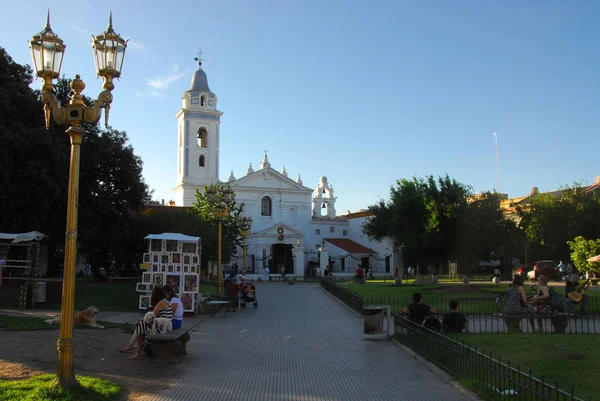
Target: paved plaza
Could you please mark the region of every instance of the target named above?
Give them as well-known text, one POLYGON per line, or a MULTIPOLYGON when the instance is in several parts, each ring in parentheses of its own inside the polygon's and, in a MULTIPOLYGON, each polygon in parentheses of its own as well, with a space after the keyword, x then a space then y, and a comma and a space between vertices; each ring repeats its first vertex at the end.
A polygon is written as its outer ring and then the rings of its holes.
POLYGON ((413 358, 406 351, 389 341, 367 340, 363 332, 363 321, 326 293, 316 284, 299 283, 292 285, 273 283, 259 283, 257 289, 259 309, 248 308, 234 313, 228 313, 226 318, 217 316, 200 325, 192 334, 186 359, 181 363, 184 373, 170 389, 162 389, 158 381, 155 394, 143 396, 139 401, 201 400, 206 401, 282 400, 323 401, 448 400, 465 400, 467 396, 454 387, 447 378, 429 371, 427 366, 413 358))

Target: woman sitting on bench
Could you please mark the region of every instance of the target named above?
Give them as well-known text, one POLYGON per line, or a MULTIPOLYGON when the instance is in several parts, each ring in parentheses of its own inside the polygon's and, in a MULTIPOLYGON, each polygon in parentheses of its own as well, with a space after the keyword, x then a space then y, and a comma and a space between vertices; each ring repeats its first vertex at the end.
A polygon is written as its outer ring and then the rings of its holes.
POLYGON ((163 288, 165 295, 171 306, 173 315, 172 322, 172 326, 173 330, 181 328, 182 325, 183 309, 182 303, 173 289, 168 285, 164 285, 163 288))
MULTIPOLYGON (((152 351, 150 342, 147 338, 150 334, 151 329, 147 322, 142 318, 137 321, 134 325, 134 331, 131 340, 127 346, 119 351, 125 353, 133 352, 134 348, 133 346, 137 343, 137 351, 135 355, 129 357, 128 359, 138 360, 142 359, 142 351, 146 351, 147 356, 153 357, 154 353, 152 351)), ((172 319, 173 315, 171 306, 166 298, 165 294, 162 287, 154 287, 151 296, 151 305, 155 305, 153 311, 154 315, 158 318, 165 318, 172 319)))

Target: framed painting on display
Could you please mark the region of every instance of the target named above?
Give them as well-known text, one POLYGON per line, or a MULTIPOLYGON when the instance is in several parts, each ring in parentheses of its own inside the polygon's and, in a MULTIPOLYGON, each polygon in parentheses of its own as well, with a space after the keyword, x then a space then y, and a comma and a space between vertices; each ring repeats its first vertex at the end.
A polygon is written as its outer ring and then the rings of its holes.
POLYGON ((167 274, 165 278, 165 284, 168 285, 178 293, 181 292, 180 286, 181 282, 181 275, 175 274, 167 274))
POLYGON ((155 286, 163 286, 163 274, 161 273, 156 273, 158 274, 153 274, 152 280, 152 284, 155 286))
POLYGON ((139 298, 139 309, 143 309, 143 310, 147 309, 150 305, 150 296, 148 295, 140 295, 139 298))
POLYGON ((184 285, 184 289, 182 289, 186 292, 198 292, 198 276, 195 274, 184 274, 183 277, 184 285))
POLYGON ((187 311, 191 311, 195 310, 194 304, 195 300, 195 295, 194 293, 190 293, 182 292, 181 295, 181 300, 183 307, 183 309, 187 311))

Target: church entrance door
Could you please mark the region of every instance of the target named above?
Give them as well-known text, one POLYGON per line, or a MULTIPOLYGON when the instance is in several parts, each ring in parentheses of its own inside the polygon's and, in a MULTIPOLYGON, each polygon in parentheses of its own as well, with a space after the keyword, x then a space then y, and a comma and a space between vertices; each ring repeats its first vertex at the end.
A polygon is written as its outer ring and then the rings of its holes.
POLYGON ((284 269, 286 274, 294 274, 294 269, 292 253, 292 244, 274 244, 272 247, 272 253, 273 267, 270 272, 277 274, 278 266, 281 266, 282 274, 284 269))

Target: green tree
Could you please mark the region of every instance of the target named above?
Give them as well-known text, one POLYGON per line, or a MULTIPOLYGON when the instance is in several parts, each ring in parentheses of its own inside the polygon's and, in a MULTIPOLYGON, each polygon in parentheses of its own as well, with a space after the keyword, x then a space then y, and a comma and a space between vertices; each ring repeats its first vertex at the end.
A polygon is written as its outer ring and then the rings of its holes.
MULTIPOLYGON (((228 187, 226 184, 217 184, 212 186, 216 189, 216 199, 212 202, 207 195, 208 186, 204 186, 202 192, 196 189, 196 199, 193 205, 193 209, 204 221, 213 226, 217 226, 217 218, 214 212, 218 204, 227 204, 229 211, 226 216, 221 219, 222 224, 223 256, 223 260, 228 260, 231 256, 236 254, 238 247, 241 246, 241 239, 238 226, 238 222, 241 216, 243 207, 235 202, 235 192, 233 192, 230 201, 226 203, 224 192, 228 187)), ((217 248, 216 246, 210 251, 210 256, 216 260, 217 256, 217 248)))
POLYGON ((586 191, 580 184, 576 184, 563 190, 558 194, 540 194, 530 198, 525 204, 519 207, 518 213, 521 218, 520 225, 524 230, 534 251, 531 259, 538 258, 564 259, 565 255, 569 254, 570 249, 567 243, 570 239, 580 236, 588 238, 600 238, 600 226, 596 223, 600 218, 600 199, 597 194, 591 191, 586 191))
POLYGON ((373 216, 363 224, 363 230, 370 238, 380 241, 389 237, 397 248, 402 246, 402 252, 406 263, 414 264, 420 261, 444 263, 449 260, 458 260, 462 270, 466 272, 474 261, 496 259, 506 260, 512 256, 516 249, 523 250, 521 243, 523 237, 514 222, 505 218, 499 208, 500 199, 497 194, 488 192, 474 196, 470 187, 446 176, 436 179, 431 176, 425 178, 401 179, 390 189, 390 200, 386 202, 382 200, 368 208, 373 212, 373 216))
POLYGON ((389 201, 380 201, 368 209, 374 214, 363 226, 363 230, 370 238, 380 241, 386 238, 391 238, 396 247, 403 246, 403 253, 408 263, 414 263, 420 260, 429 260, 433 259, 444 260, 455 257, 457 231, 460 226, 460 219, 468 205, 468 200, 472 192, 469 187, 447 176, 436 178, 429 176, 424 179, 415 177, 410 180, 404 179, 397 180, 396 185, 391 187, 389 201))
MULTIPOLYGON (((50 236, 50 247, 63 248, 64 242, 70 151, 69 137, 64 132, 67 127, 57 125, 52 119, 50 132, 45 131, 40 92, 31 90, 28 85, 33 81, 31 69, 27 66, 21 66, 14 62, 4 49, 0 48, 0 181, 4 184, 0 193, 0 230, 15 232, 38 230, 50 236)), ((101 130, 97 124, 85 124, 87 134, 81 149, 78 237, 79 252, 94 262, 93 267, 101 266, 108 267, 114 262, 113 250, 119 247, 122 236, 128 233, 132 213, 139 211, 151 196, 142 176, 142 161, 134 153, 125 133, 112 129, 101 130)), ((58 80, 54 86, 54 93, 63 104, 68 102, 71 94, 70 81, 64 78, 58 80)), ((85 97, 86 104, 91 104, 91 100, 85 97)))
POLYGON ((465 263, 482 260, 500 260, 507 264, 512 257, 520 254, 523 250, 522 242, 525 236, 516 226, 515 221, 505 218, 500 208, 500 198, 497 193, 486 192, 473 197, 460 220, 459 229, 457 234, 456 249, 457 258, 465 263))
POLYGON ((571 260, 575 265, 578 270, 582 272, 595 273, 595 274, 600 273, 600 262, 589 262, 587 259, 600 254, 600 239, 592 240, 586 240, 583 236, 579 236, 568 242, 568 245, 571 250, 571 260))

